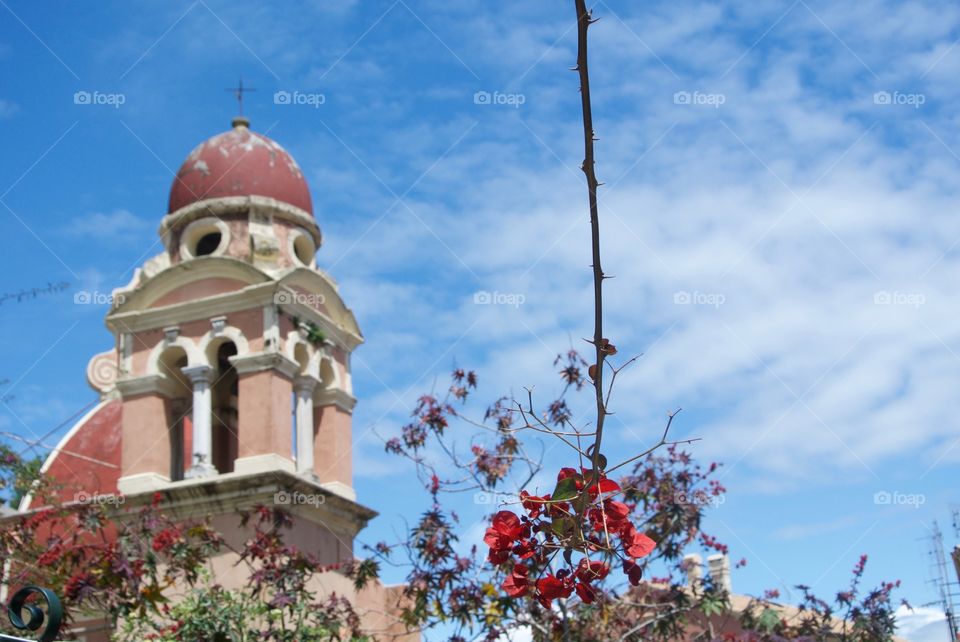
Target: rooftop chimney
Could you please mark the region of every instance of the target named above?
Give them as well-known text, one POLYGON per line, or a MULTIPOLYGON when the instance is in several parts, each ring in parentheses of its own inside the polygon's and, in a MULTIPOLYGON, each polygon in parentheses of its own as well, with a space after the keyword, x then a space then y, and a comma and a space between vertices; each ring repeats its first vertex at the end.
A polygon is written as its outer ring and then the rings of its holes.
POLYGON ((708 570, 711 580, 715 586, 728 592, 731 592, 731 584, 729 558, 723 554, 712 555, 707 558, 708 570))
POLYGON ((702 559, 700 555, 696 554, 690 554, 683 557, 683 562, 687 577, 687 585, 694 589, 700 586, 702 576, 702 559))

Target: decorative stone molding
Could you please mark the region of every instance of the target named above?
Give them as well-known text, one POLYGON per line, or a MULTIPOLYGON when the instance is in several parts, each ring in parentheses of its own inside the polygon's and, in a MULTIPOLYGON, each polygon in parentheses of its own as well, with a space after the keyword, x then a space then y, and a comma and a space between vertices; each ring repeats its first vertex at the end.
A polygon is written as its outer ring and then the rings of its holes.
POLYGON ((295 473, 295 463, 290 459, 274 453, 265 454, 246 457, 236 459, 234 463, 234 474, 256 474, 280 471, 295 473))
POLYGON ((108 350, 94 356, 88 363, 86 373, 88 384, 101 395, 101 399, 105 397, 116 388, 116 382, 119 375, 118 360, 118 356, 115 350, 108 350))
POLYGON ((247 310, 253 307, 279 306, 284 313, 315 323, 335 345, 350 352, 364 341, 352 312, 346 307, 329 280, 316 272, 298 268, 301 276, 295 279, 287 275, 279 281, 248 263, 229 257, 220 257, 204 263, 204 271, 207 277, 229 278, 250 283, 242 289, 166 306, 150 307, 150 302, 196 280, 198 272, 181 264, 175 266, 129 296, 123 310, 111 313, 106 319, 107 325, 113 332, 142 332, 247 310), (297 284, 324 297, 326 312, 322 312, 311 306, 297 302, 293 296, 280 296, 281 292, 291 292, 287 285, 297 284))
POLYGON ((143 264, 142 273, 143 279, 149 279, 166 269, 171 265, 170 260, 170 256, 167 252, 163 252, 149 259, 143 264))
POLYGON ((296 475, 291 466, 280 471, 274 468, 248 473, 237 470, 211 478, 168 482, 160 488, 152 487, 139 492, 127 491, 123 512, 117 515, 121 519, 135 515, 134 508, 150 503, 154 491, 161 490, 164 494, 164 509, 179 520, 188 520, 222 513, 249 510, 255 506, 273 504, 280 492, 324 495, 324 501, 311 503, 291 503, 285 507, 295 516, 313 520, 327 528, 345 534, 352 539, 377 513, 351 499, 344 488, 335 489, 335 484, 321 484, 306 477, 296 475))
POLYGON ((320 486, 332 493, 350 501, 355 503, 357 496, 353 488, 341 482, 335 481, 322 483, 321 482, 320 486))
POLYGON ((314 405, 319 407, 332 405, 346 412, 351 414, 358 400, 346 391, 339 389, 328 389, 320 390, 314 397, 314 405))
POLYGON ((160 359, 163 353, 167 350, 175 347, 183 349, 187 357, 188 365, 200 365, 205 363, 206 359, 203 353, 194 341, 188 337, 179 336, 179 328, 176 328, 177 336, 171 340, 166 335, 164 341, 158 342, 151 350, 147 358, 146 369, 146 375, 152 375, 163 374, 160 369, 160 359))
POLYGON ((278 352, 260 352, 244 355, 236 355, 229 358, 237 373, 241 375, 248 373, 257 372, 274 369, 292 380, 296 376, 300 368, 299 364, 278 352))
POLYGON ((214 371, 212 367, 206 364, 199 364, 181 368, 181 370, 194 384, 203 383, 207 383, 208 384, 212 382, 214 371))
POLYGON ((275 267, 280 256, 280 247, 279 242, 274 235, 260 234, 251 233, 250 237, 253 254, 253 261, 255 265, 263 264, 269 267, 275 267))
POLYGON ((213 336, 219 336, 223 331, 225 327, 226 323, 226 316, 220 315, 222 316, 215 317, 210 320, 211 324, 211 332, 213 336))
POLYGON ((115 385, 121 396, 125 398, 146 394, 159 394, 171 398, 175 397, 182 393, 183 389, 177 382, 162 374, 157 373, 134 377, 126 376, 120 377, 116 380, 115 385))
POLYGON ((172 344, 176 342, 179 337, 180 331, 180 326, 169 326, 164 328, 163 327, 164 339, 167 344, 172 344))
POLYGON ((170 477, 151 472, 125 476, 118 479, 117 483, 118 491, 124 495, 151 492, 161 489, 170 484, 170 477))
POLYGON ((252 211, 259 215, 273 216, 290 221, 307 229, 313 237, 316 247, 320 248, 322 240, 321 233, 315 218, 302 209, 269 197, 252 195, 250 196, 233 196, 207 199, 189 204, 164 217, 159 228, 159 233, 163 238, 173 229, 206 216, 214 217, 246 211, 252 211))
POLYGON ((224 338, 233 342, 237 350, 237 356, 243 356, 249 354, 249 344, 247 339, 240 329, 226 324, 226 317, 222 316, 211 320, 212 329, 199 339, 198 350, 204 357, 204 363, 211 364, 215 362, 216 356, 209 353, 210 344, 219 339, 224 338))

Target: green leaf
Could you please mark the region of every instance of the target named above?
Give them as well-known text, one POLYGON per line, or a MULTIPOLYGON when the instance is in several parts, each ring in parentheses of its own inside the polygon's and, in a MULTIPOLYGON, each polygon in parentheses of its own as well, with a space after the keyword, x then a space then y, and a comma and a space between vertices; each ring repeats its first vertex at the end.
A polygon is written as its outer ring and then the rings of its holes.
POLYGON ((762 613, 758 621, 758 628, 762 631, 773 631, 780 622, 780 618, 776 611, 770 608, 766 608, 762 613))
POLYGON ((551 527, 554 534, 563 539, 572 532, 575 526, 574 519, 571 517, 563 517, 552 520, 551 527))
POLYGON ((579 476, 574 477, 569 477, 559 481, 557 484, 555 489, 551 496, 551 500, 556 501, 564 501, 572 499, 578 495, 578 491, 576 485, 577 480, 579 476))

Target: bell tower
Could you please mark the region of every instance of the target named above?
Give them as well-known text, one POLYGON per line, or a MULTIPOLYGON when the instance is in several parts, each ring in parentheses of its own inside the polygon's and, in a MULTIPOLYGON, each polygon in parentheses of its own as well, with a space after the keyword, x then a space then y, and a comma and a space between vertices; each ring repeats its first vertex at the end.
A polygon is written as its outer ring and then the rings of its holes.
POLYGON ((354 501, 351 464, 351 415, 355 402, 351 387, 350 354, 363 340, 356 321, 340 297, 334 280, 317 268, 314 256, 323 241, 306 182, 296 161, 276 142, 251 130, 247 118, 236 117, 230 129, 203 142, 188 155, 172 184, 168 210, 158 229, 165 250, 145 263, 126 287, 116 290, 106 324, 116 338, 116 350, 96 358, 116 360, 116 378, 100 391, 122 402, 119 492, 136 494, 214 479, 275 473, 292 475, 348 501, 354 501))
MULTIPOLYGON (((203 142, 188 155, 173 181, 167 210, 158 227, 163 250, 138 268, 129 284, 114 291, 106 322, 115 347, 90 359, 86 378, 101 398, 62 438, 44 462, 40 472, 54 481, 62 503, 108 500, 120 518, 160 498, 163 513, 176 520, 207 520, 228 544, 211 562, 217 583, 228 589, 243 589, 247 579, 239 552, 253 532, 240 516, 260 506, 280 506, 290 518, 283 541, 311 555, 326 569, 311 579, 312 592, 346 597, 356 609, 365 630, 385 632, 397 640, 419 640, 419 634, 407 631, 399 615, 404 603, 404 586, 385 586, 376 580, 360 590, 336 565, 352 559, 355 536, 377 513, 357 502, 352 480, 351 422, 355 399, 352 393, 350 355, 363 339, 354 317, 341 298, 334 280, 316 266, 315 254, 323 241, 305 179, 295 160, 275 141, 251 131, 248 119, 236 117, 230 129, 203 142)), ((108 640, 104 619, 90 626, 89 640, 108 640)), ((21 502, 19 511, 34 511, 32 493, 21 502)))

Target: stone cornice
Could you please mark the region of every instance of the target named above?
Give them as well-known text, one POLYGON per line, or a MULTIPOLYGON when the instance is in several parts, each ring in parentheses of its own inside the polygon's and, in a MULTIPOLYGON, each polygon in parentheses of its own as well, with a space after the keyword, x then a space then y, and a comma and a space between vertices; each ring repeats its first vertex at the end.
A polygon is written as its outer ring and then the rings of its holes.
POLYGON ((294 515, 354 535, 377 515, 375 511, 326 488, 318 482, 288 471, 277 470, 264 473, 248 474, 230 473, 206 478, 171 482, 148 492, 125 495, 124 512, 135 514, 137 508, 151 502, 155 491, 163 495, 161 509, 167 514, 177 519, 205 518, 212 515, 229 514, 252 510, 256 505, 277 506, 285 509, 294 515), (286 493, 288 500, 294 493, 313 498, 313 502, 299 502, 278 500, 278 493, 286 493))
POLYGON ((332 405, 346 412, 351 414, 357 402, 357 399, 342 389, 328 389, 317 393, 314 398, 314 406, 319 407, 328 406, 332 405))
MULTIPOLYGON (((114 313, 107 316, 106 325, 113 333, 132 332, 159 329, 191 321, 208 319, 267 305, 275 305, 278 291, 293 291, 280 283, 273 281, 249 285, 236 291, 160 307, 114 313)), ((362 337, 343 327, 336 324, 334 320, 305 304, 293 303, 280 305, 284 310, 303 319, 312 321, 333 340, 336 345, 350 352, 363 341, 362 337)))
POLYGON ((116 382, 116 387, 120 394, 124 398, 147 394, 160 394, 172 398, 184 393, 183 387, 173 380, 163 374, 150 374, 136 377, 121 376, 116 382))
POLYGON ((162 219, 158 232, 161 238, 167 239, 170 231, 174 228, 183 226, 194 220, 209 216, 218 217, 226 215, 243 214, 251 210, 272 214, 276 217, 290 221, 307 229, 311 235, 317 248, 322 245, 322 236, 316 219, 304 210, 284 202, 269 197, 250 195, 213 198, 191 203, 167 215, 162 219))
POLYGON ((300 364, 290 359, 281 352, 261 352, 252 354, 233 356, 229 359, 239 375, 270 370, 277 370, 290 379, 294 379, 300 370, 300 364))

